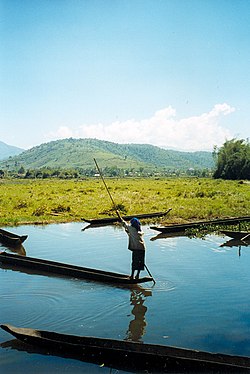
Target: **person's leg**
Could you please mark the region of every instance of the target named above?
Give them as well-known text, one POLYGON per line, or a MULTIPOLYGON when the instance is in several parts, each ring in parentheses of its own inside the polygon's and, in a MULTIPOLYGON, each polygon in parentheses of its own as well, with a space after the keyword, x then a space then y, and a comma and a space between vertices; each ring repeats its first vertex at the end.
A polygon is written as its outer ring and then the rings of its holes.
POLYGON ((137 251, 136 258, 136 271, 137 269, 136 279, 138 279, 140 275, 140 271, 143 270, 144 270, 144 265, 145 251, 137 251))
POLYGON ((135 253, 136 252, 132 251, 132 259, 131 270, 131 274, 130 278, 132 279, 134 278, 134 274, 136 269, 135 264, 135 253))
POLYGON ((135 278, 138 279, 140 274, 140 270, 138 270, 135 278))

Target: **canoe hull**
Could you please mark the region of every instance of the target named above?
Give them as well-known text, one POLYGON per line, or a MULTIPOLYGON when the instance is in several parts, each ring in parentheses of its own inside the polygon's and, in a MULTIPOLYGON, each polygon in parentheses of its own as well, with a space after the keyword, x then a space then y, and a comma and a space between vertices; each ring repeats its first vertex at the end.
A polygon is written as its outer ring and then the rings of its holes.
POLYGON ((61 334, 53 332, 22 328, 18 328, 10 325, 1 325, 1 328, 22 341, 31 345, 46 348, 47 352, 51 354, 58 354, 66 352, 69 357, 73 357, 85 361, 88 356, 95 356, 97 363, 102 364, 106 366, 117 367, 117 365, 128 368, 129 367, 138 370, 148 370, 160 372, 186 372, 192 370, 192 372, 198 372, 210 370, 216 370, 217 373, 222 372, 249 372, 250 368, 250 358, 204 352, 168 346, 139 343, 119 340, 61 334))
POLYGON ((145 277, 137 279, 130 279, 129 275, 88 268, 73 265, 52 261, 35 258, 16 255, 5 252, 0 252, 0 265, 6 268, 6 264, 9 268, 16 267, 20 269, 32 269, 32 272, 38 273, 44 275, 48 274, 53 275, 51 274, 65 276, 72 278, 87 279, 101 282, 105 282, 117 284, 136 284, 153 281, 153 279, 149 277, 145 277))
POLYGON ((0 242, 7 245, 14 246, 22 244, 27 238, 29 236, 27 235, 20 236, 7 231, 2 229, 0 229, 0 242))
POLYGON ((250 216, 245 216, 247 217, 230 218, 224 219, 219 219, 207 221, 203 221, 195 222, 184 224, 180 224, 164 226, 151 226, 150 228, 154 230, 158 231, 162 233, 166 233, 183 232, 188 229, 199 228, 203 226, 214 225, 232 224, 236 224, 240 222, 249 221, 250 221, 250 216))
POLYGON ((227 236, 228 236, 233 239, 241 240, 245 240, 250 241, 250 232, 244 231, 235 231, 225 230, 221 230, 221 234, 222 233, 227 236))
MULTIPOLYGON (((137 217, 139 219, 144 219, 160 217, 164 216, 170 212, 171 208, 166 211, 162 212, 149 213, 145 214, 138 214, 125 216, 121 217, 125 220, 129 220, 133 218, 133 217, 137 217)), ((106 217, 108 218, 92 219, 87 219, 83 218, 84 221, 86 222, 94 225, 99 224, 111 224, 119 221, 118 217, 106 217)))

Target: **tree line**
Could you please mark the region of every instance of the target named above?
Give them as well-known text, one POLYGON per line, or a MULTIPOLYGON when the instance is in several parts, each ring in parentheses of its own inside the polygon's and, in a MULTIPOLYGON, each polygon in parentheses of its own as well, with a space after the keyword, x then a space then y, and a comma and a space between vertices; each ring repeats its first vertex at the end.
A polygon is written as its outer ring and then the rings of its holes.
MULTIPOLYGON (((106 167, 101 170, 106 177, 115 177, 119 178, 126 177, 138 177, 173 176, 179 177, 182 176, 208 177, 212 177, 216 179, 241 180, 239 179, 250 180, 250 145, 248 140, 240 139, 232 139, 224 143, 222 147, 214 147, 213 155, 215 163, 215 169, 202 169, 204 170, 189 168, 190 169, 157 168, 150 170, 141 167, 137 169, 135 168, 122 169, 115 166, 111 167, 106 167)), ((26 170, 22 165, 18 171, 12 171, 0 170, 0 178, 12 177, 16 178, 33 179, 38 178, 43 179, 50 178, 69 179, 91 177, 98 176, 96 168, 90 168, 86 169, 80 168, 72 168, 68 169, 44 167, 39 169, 30 169, 26 170)))
MULTIPOLYGON (((51 178, 64 179, 76 179, 98 177, 100 176, 95 168, 82 169, 78 169, 72 168, 68 169, 45 167, 38 169, 25 169, 22 165, 17 171, 13 170, 12 171, 0 170, 0 178, 11 178, 34 179, 47 179, 51 178)), ((138 177, 177 177, 184 176, 207 177, 211 177, 212 173, 212 169, 196 169, 190 168, 186 170, 178 169, 155 169, 150 171, 145 169, 141 167, 137 169, 136 168, 124 169, 116 167, 106 167, 102 169, 102 174, 106 177, 115 178, 138 177)))
POLYGON ((249 180, 250 178, 250 145, 248 140, 239 139, 241 140, 233 139, 232 140, 226 141, 221 148, 215 147, 213 154, 215 161, 216 167, 213 176, 214 178, 219 179, 217 178, 232 180, 238 180, 242 179, 249 180))

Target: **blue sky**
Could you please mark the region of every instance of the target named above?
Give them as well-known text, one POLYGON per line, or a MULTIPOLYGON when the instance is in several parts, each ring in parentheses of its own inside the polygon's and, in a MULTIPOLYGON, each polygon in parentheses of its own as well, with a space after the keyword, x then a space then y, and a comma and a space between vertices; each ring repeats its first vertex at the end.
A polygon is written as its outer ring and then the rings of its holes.
POLYGON ((184 150, 212 150, 214 145, 221 146, 225 140, 235 137, 249 139, 250 97, 250 0, 35 0, 0 0, 0 141, 26 149, 49 141, 69 137, 90 137, 122 143, 146 143, 168 148, 184 150))

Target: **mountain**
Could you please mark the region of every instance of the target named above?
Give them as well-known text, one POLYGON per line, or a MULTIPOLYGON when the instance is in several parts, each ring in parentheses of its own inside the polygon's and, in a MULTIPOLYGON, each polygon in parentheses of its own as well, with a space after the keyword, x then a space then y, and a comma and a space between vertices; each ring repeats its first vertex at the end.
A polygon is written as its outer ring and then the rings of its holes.
POLYGON ((213 162, 212 153, 200 151, 196 152, 183 152, 171 150, 166 150, 156 146, 144 144, 119 144, 111 142, 94 139, 76 139, 71 138, 61 140, 53 141, 39 145, 6 160, 0 162, 0 167, 10 170, 14 170, 23 167, 26 169, 36 169, 45 167, 58 168, 79 168, 83 169, 94 168, 94 163, 93 159, 96 158, 101 167, 115 167, 127 169, 130 168, 144 168, 153 169, 157 168, 164 169, 184 169, 186 170, 190 168, 199 169, 209 168, 213 167, 213 162))
POLYGON ((19 155, 20 153, 24 151, 23 149, 13 146, 7 144, 1 141, 0 142, 0 160, 6 159, 7 158, 11 156, 19 155))

